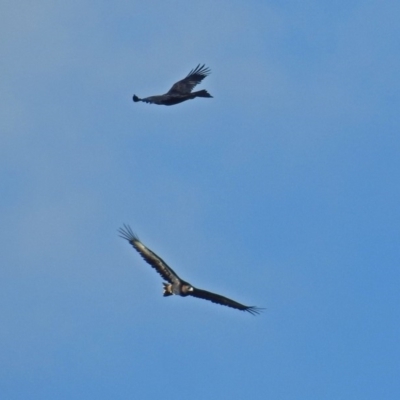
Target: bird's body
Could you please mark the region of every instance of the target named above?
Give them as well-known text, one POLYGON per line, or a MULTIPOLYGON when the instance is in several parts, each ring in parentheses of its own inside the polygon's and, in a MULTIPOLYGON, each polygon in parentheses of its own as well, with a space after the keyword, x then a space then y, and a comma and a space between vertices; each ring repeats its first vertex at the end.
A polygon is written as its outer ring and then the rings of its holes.
POLYGON ((195 99, 196 97, 213 98, 206 90, 203 90, 192 92, 193 88, 203 80, 211 71, 203 65, 199 65, 191 71, 185 78, 175 83, 168 92, 162 95, 157 95, 144 98, 140 98, 133 94, 133 102, 144 102, 152 104, 163 105, 168 106, 178 104, 187 100, 195 99))
POLYGON ((211 301, 215 303, 251 313, 252 314, 258 314, 261 310, 260 308, 252 306, 246 306, 228 298, 211 292, 196 288, 189 283, 183 280, 158 256, 144 245, 132 231, 130 227, 124 224, 124 228, 119 229, 120 236, 128 241, 149 265, 153 267, 168 283, 163 283, 164 287, 164 296, 177 295, 185 297, 190 296, 200 298, 211 301))

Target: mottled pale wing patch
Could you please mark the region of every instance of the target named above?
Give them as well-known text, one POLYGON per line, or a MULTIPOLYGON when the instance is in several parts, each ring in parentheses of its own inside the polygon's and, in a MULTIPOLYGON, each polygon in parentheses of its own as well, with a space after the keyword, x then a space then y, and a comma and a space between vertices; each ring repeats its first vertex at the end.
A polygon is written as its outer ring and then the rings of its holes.
POLYGON ((159 257, 142 243, 140 241, 138 237, 136 236, 128 225, 124 225, 124 227, 119 229, 120 236, 128 241, 149 265, 153 267, 164 279, 171 283, 173 283, 180 279, 176 273, 159 257))

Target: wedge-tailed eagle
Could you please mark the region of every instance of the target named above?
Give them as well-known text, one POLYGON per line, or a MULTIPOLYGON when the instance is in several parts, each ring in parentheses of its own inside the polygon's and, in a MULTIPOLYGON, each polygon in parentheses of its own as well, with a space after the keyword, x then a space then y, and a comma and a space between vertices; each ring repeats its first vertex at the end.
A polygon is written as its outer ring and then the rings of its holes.
POLYGON ((164 287, 163 296, 177 295, 185 297, 187 296, 191 296, 207 300, 222 305, 248 312, 254 315, 259 314, 262 309, 254 306, 246 306, 221 295, 204 290, 196 288, 189 283, 183 280, 159 257, 142 243, 141 242, 128 225, 124 225, 124 228, 120 228, 119 231, 120 236, 128 241, 147 263, 157 271, 168 283, 163 283, 164 287))

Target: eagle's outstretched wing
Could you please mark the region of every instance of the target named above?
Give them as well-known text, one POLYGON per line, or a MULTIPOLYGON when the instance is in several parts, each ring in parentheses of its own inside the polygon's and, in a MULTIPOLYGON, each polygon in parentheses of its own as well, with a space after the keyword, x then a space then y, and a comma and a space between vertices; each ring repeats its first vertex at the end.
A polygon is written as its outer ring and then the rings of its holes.
POLYGON ((168 95, 175 94, 187 94, 192 92, 193 88, 203 80, 211 72, 209 68, 205 67, 205 64, 201 65, 199 64, 197 67, 190 71, 188 75, 183 79, 175 83, 167 93, 168 95))
POLYGON ((246 311, 254 315, 261 313, 262 308, 251 306, 246 306, 235 301, 218 294, 213 293, 205 290, 199 289, 193 287, 193 290, 188 293, 191 296, 211 301, 211 302, 244 311, 246 311))
POLYGON ((149 265, 151 265, 164 279, 170 283, 173 283, 180 279, 176 273, 159 257, 153 252, 141 243, 137 236, 133 232, 129 226, 124 224, 124 228, 119 229, 120 236, 128 241, 149 265))

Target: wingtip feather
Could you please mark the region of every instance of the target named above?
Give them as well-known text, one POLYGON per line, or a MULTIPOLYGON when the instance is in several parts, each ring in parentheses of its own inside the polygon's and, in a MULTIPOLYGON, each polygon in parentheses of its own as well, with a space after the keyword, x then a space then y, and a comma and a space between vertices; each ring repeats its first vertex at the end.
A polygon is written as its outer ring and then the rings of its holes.
POLYGON ((123 228, 119 228, 118 230, 119 234, 120 237, 126 240, 131 243, 132 242, 140 241, 137 235, 133 233, 133 232, 130 226, 126 224, 123 224, 123 228))
POLYGON ((243 311, 246 311, 253 315, 257 315, 261 314, 261 313, 264 309, 265 308, 254 307, 256 306, 251 306, 247 308, 243 311))
POLYGON ((201 75, 205 77, 209 75, 211 72, 210 68, 206 67, 205 64, 201 65, 202 64, 198 64, 195 68, 191 70, 187 76, 187 77, 191 75, 197 74, 201 75))

